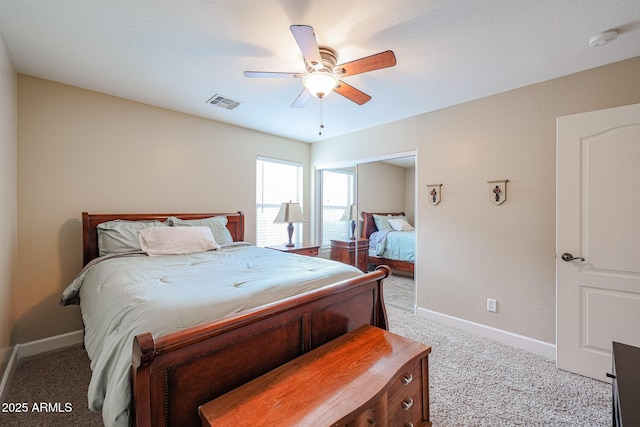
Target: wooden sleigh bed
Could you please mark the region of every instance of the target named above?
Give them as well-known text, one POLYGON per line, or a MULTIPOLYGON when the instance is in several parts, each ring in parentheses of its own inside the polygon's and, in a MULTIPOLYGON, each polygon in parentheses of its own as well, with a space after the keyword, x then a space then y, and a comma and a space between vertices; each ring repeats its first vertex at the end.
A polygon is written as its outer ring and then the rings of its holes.
MULTIPOLYGON (((369 258, 369 264, 376 266, 384 265, 396 270, 413 275, 414 273, 414 263, 407 261, 397 260, 376 256, 369 253, 368 260, 369 258)), ((369 239, 371 235, 378 230, 374 220, 374 215, 380 215, 384 216, 388 215, 397 216, 404 216, 405 212, 389 212, 377 213, 362 212, 361 215, 363 219, 362 234, 363 238, 369 239)))
MULTIPOLYGON (((364 324, 369 324, 385 329, 389 328, 382 293, 382 280, 390 274, 390 268, 382 266, 375 271, 252 309, 239 312, 208 323, 192 327, 160 337, 147 333, 137 335, 132 345, 131 383, 133 396, 131 404, 132 423, 140 427, 187 426, 200 426, 197 407, 335 338, 364 324)), ((85 264, 98 256, 97 224, 116 219, 135 221, 164 220, 170 216, 191 220, 224 215, 228 218, 227 228, 236 242, 244 240, 244 217, 241 212, 233 213, 176 214, 82 214, 84 259, 85 264)))

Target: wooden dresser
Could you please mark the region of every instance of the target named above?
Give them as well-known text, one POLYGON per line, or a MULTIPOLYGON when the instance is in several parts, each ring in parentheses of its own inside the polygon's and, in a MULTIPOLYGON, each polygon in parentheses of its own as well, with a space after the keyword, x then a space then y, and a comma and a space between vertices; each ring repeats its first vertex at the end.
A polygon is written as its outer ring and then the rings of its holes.
POLYGON ((347 427, 364 426, 399 426, 404 427, 431 426, 429 411, 428 358, 431 347, 415 342, 376 327, 364 325, 226 394, 203 405, 198 409, 203 426, 209 427, 216 426, 306 426, 310 427, 325 426, 347 427))
POLYGON ((640 408, 638 404, 640 401, 640 348, 616 342, 613 342, 613 356, 612 361, 613 375, 608 375, 612 377, 613 399, 612 422, 614 427, 629 426, 640 426, 640 408))
POLYGON ((355 266, 365 273, 368 271, 368 253, 369 239, 359 238, 360 239, 346 240, 331 240, 331 259, 355 266))

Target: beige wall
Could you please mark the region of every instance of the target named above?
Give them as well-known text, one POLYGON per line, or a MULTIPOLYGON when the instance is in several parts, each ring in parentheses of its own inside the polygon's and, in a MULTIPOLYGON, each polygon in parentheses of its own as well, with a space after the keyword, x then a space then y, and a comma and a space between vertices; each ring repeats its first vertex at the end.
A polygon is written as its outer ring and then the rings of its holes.
POLYGON ((369 163, 362 163, 357 166, 357 187, 358 205, 359 211, 372 212, 385 212, 403 210, 405 206, 406 169, 401 167, 396 166, 381 162, 373 162, 369 163))
POLYGON ((17 139, 16 76, 3 39, 0 34, 0 379, 4 373, 13 343, 12 334, 14 325, 12 303, 16 277, 17 231, 17 139))
POLYGON ((312 145, 311 164, 324 164, 337 161, 356 160, 364 155, 368 158, 417 149, 417 186, 416 221, 418 234, 417 261, 417 302, 419 307, 555 344, 555 124, 558 116, 636 103, 640 102, 640 57, 632 59, 392 123, 312 145), (500 207, 489 202, 487 180, 508 178, 508 201, 500 207), (426 184, 443 183, 441 205, 433 206, 428 203, 426 184), (486 301, 488 297, 498 299, 499 313, 486 312, 486 301))
MULTIPOLYGON (((23 75, 18 75, 18 278, 14 299, 15 339, 19 343, 81 329, 83 325, 77 307, 59 307, 58 302, 62 291, 81 269, 81 212, 228 212, 243 210, 246 216, 246 241, 255 241, 255 163, 257 155, 301 162, 309 169, 310 145, 256 132, 23 75)), ((305 175, 305 186, 310 180, 305 175)))

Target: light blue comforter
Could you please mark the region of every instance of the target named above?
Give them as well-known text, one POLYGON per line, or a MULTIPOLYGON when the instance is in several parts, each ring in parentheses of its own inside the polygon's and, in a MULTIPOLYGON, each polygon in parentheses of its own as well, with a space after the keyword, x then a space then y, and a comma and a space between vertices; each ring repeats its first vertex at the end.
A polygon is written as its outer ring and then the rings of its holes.
POLYGON ((370 248, 375 256, 401 261, 415 262, 416 235, 415 230, 409 231, 401 231, 383 230, 372 233, 370 237, 370 248))
POLYGON ((157 337, 241 311, 314 289, 362 274, 358 269, 345 264, 322 259, 290 254, 245 244, 233 244, 220 250, 188 255, 176 255, 149 257, 145 255, 109 258, 85 268, 63 293, 61 303, 65 304, 79 296, 85 329, 85 346, 91 362, 92 374, 88 392, 89 406, 92 410, 101 410, 105 426, 129 426, 131 350, 134 336, 148 331, 157 337))

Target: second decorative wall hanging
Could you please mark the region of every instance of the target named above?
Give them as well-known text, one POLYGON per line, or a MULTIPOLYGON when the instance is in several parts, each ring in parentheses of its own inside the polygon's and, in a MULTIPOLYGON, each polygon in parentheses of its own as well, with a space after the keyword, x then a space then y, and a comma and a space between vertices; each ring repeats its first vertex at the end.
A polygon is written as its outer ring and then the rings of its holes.
POLYGON ((428 198, 430 203, 435 206, 439 204, 441 200, 441 196, 442 184, 434 184, 428 185, 430 184, 427 185, 428 189, 428 198))
POLYGON ((501 180, 493 180, 487 181, 489 184, 489 200, 496 205, 500 205, 506 201, 507 197, 507 185, 508 179, 503 179, 501 180))

